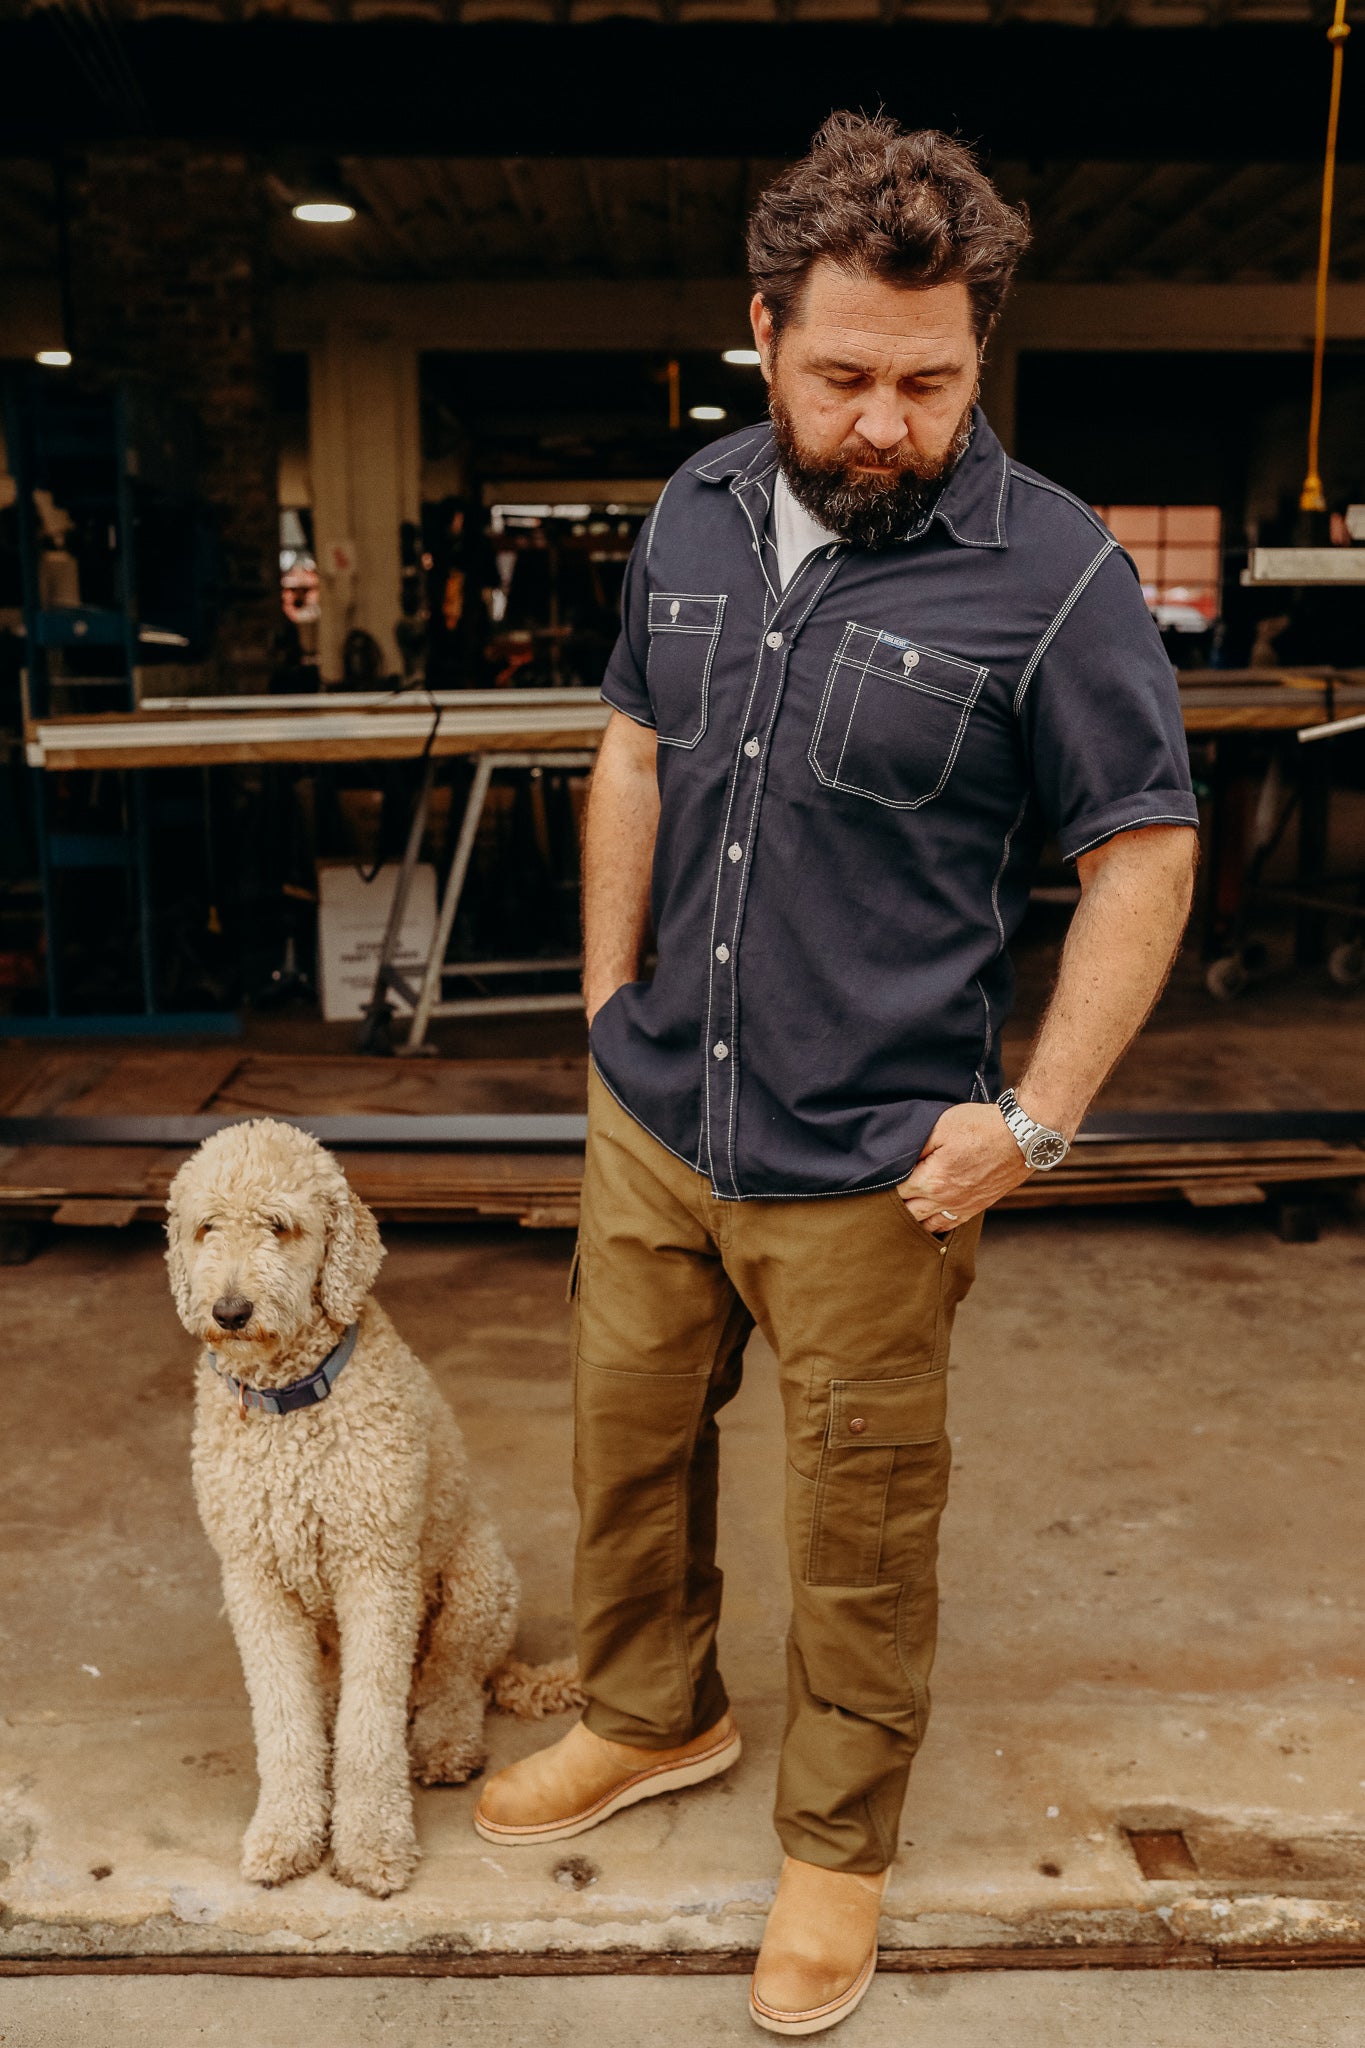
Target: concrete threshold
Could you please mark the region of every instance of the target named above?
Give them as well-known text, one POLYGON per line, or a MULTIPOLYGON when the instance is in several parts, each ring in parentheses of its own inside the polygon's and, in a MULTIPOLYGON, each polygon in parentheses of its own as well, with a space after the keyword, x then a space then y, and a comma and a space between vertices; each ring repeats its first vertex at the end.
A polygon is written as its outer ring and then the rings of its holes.
MULTIPOLYGON (((456 1956, 341 1954, 211 1954, 0 1957, 0 1979, 51 1976, 200 1976, 281 1979, 461 1979, 621 1977, 707 1977, 751 1974, 757 1950, 715 1951, 690 1955, 622 1950, 596 1953, 514 1953, 456 1956)), ((1187 1943, 1163 1947, 1089 1945, 991 1948, 982 1945, 952 1949, 880 1949, 878 1973, 927 1975, 1019 1971, 1273 1971, 1365 1967, 1365 1940, 1351 1944, 1321 1943, 1290 1949, 1272 1945, 1221 1950, 1187 1943)))

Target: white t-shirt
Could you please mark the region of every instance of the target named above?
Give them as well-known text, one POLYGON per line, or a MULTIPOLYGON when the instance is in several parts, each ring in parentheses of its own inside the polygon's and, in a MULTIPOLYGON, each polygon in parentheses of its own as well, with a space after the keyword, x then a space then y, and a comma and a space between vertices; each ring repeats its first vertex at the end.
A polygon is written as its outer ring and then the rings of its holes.
POLYGON ((838 540, 838 535, 821 526, 793 495, 784 474, 778 469, 773 504, 773 535, 781 587, 785 588, 802 561, 815 550, 838 540))

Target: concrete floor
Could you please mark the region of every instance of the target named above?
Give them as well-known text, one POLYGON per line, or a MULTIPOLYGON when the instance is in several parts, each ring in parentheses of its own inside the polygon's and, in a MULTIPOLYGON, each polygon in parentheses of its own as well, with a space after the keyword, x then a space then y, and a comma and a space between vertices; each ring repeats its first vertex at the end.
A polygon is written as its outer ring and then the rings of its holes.
MULTIPOLYGON (((1360 1630, 1365 1512, 1356 1452, 1365 1418, 1365 1222, 1344 1215, 1312 1246, 1283 1246, 1250 1214, 1168 1212, 998 1217, 984 1237, 980 1282, 960 1318, 950 1418, 958 1463, 943 1545, 944 1619, 934 1724, 913 1781, 883 1939, 898 1946, 1355 1941, 1365 1935, 1365 1653, 1360 1630), (1184 1826, 1203 1873, 1189 1882, 1142 1879, 1122 1829, 1184 1826)), ((6 1484, 0 1512, 0 1954, 718 1949, 756 1945, 778 1862, 769 1823, 786 1607, 779 1513, 782 1456, 770 1358, 755 1344, 743 1394, 727 1414, 723 1557, 729 1576, 722 1650, 748 1750, 727 1781, 631 1811, 574 1847, 586 1870, 553 1852, 491 1852, 468 1827, 473 1788, 424 1791, 417 1801, 424 1860, 408 1893, 376 1903, 319 1874, 267 1894, 238 1879, 235 1856, 255 1795, 247 1709, 210 1552, 195 1519, 187 1471, 191 1347, 172 1316, 156 1232, 60 1235, 31 1265, 4 1273, 6 1484)), ((524 1651, 564 1651, 572 1529, 564 1343, 567 1237, 502 1231, 454 1236, 393 1229, 380 1294, 455 1404, 525 1583, 524 1651)), ((509 1760, 557 1731, 492 1718, 493 1761, 509 1760)), ((888 1989, 936 2014, 984 1994, 935 1982, 888 1989)), ((410 1991, 430 2001, 531 1998, 529 1990, 447 1985, 410 1991)), ((1254 1999, 1260 1976, 1225 1991, 1209 1981, 1189 1997, 1254 1999)), ((724 1983, 697 1988, 698 2013, 728 2011, 724 1983)), ((169 1997, 164 1988, 113 1986, 109 1997, 169 1997)), ((1095 1997, 1092 1980, 1067 1979, 1066 1997, 1095 1997)), ((0 2013, 21 1988, 0 1982, 0 2013)))
MULTIPOLYGON (((0 1982, 0 2048, 68 2048, 77 2040, 108 2048, 303 2048, 426 2048, 515 2048, 534 2042, 548 2048, 678 2048, 679 2043, 756 2045, 768 2040, 746 2018, 744 1980, 581 1979, 282 1982, 204 1977, 116 1979, 50 1978, 0 1982)), ((880 1978, 857 2013, 828 2039, 853 2048, 1102 2048, 1365 2048, 1365 1973, 1353 1971, 1258 1972, 1020 1972, 880 1978)))

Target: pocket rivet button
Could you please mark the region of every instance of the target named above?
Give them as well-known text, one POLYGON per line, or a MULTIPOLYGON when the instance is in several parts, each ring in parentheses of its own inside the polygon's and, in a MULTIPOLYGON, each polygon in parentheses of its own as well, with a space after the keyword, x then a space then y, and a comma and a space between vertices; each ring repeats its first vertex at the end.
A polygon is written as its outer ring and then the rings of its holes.
POLYGON ((848 1426, 851 1433, 860 1434, 866 1430, 867 1425, 865 1419, 860 1417, 850 1419, 848 1426))

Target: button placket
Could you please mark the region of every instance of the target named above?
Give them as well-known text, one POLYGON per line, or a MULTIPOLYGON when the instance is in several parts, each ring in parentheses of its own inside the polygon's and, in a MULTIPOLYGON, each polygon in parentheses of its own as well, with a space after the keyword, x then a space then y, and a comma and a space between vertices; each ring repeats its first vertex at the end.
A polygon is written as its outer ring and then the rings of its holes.
POLYGON ((710 997, 706 1069, 704 1146, 716 1192, 739 1198, 731 1147, 734 1101, 738 1078, 738 1016, 737 943, 732 947, 723 934, 735 940, 749 863, 758 828, 756 776, 761 776, 765 744, 782 691, 794 630, 774 623, 786 607, 788 618, 798 629, 810 614, 832 573, 837 547, 811 556, 783 591, 776 591, 763 563, 759 529, 741 491, 731 486, 751 528, 770 597, 758 649, 758 672, 745 709, 736 751, 729 803, 719 854, 709 991, 710 997), (823 570, 813 591, 807 579, 813 564, 823 570))
MULTIPOLYGON (((764 751, 759 734, 769 724, 772 702, 780 691, 788 646, 788 634, 774 626, 762 633, 758 683, 746 712, 746 729, 737 753, 726 841, 722 850, 716 908, 716 931, 736 931, 752 830, 745 837, 733 832, 733 825, 745 816, 753 820, 753 778, 764 751)), ((708 1061, 707 1114, 710 1132, 728 1131, 735 1079, 733 1071, 722 1085, 719 1071, 730 1062, 735 1033, 737 994, 735 976, 726 971, 733 960, 732 947, 721 937, 712 947, 710 1016, 717 1035, 712 1039, 708 1061)), ((715 1145, 711 1145, 712 1182, 719 1180, 715 1145)), ((730 1172, 731 1193, 738 1194, 730 1172)))

